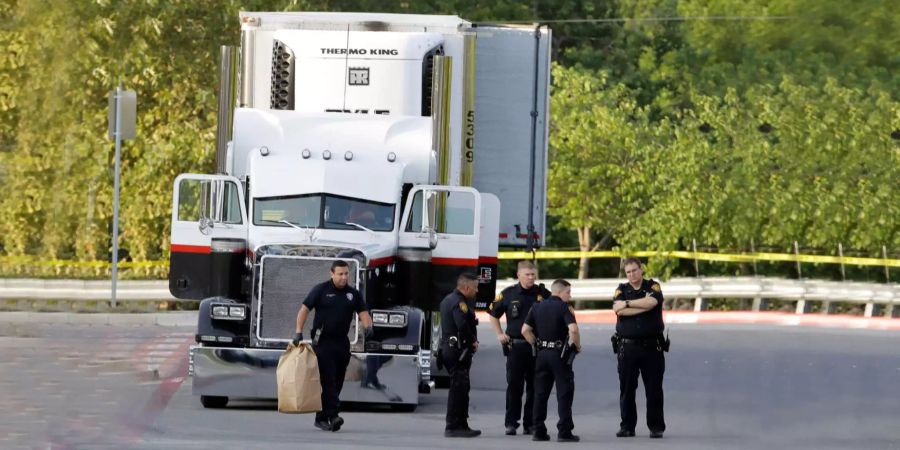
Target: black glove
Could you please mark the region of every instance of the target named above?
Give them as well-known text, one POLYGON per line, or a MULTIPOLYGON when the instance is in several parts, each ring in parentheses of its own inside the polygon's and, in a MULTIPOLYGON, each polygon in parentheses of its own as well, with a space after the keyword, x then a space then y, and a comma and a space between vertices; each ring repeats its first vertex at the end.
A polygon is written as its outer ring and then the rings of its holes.
POLYGON ((294 346, 298 346, 301 340, 302 341, 303 340, 303 336, 302 332, 297 332, 292 342, 294 346))

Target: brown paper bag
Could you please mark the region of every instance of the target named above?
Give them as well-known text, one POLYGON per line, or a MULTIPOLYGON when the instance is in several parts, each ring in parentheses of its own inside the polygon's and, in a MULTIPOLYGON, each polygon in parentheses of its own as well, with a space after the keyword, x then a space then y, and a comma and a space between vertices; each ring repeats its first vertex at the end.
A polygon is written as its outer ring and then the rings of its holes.
POLYGON ((296 347, 290 344, 284 353, 280 356, 277 368, 277 381, 278 411, 285 413, 306 413, 322 411, 321 398, 322 391, 316 354, 309 343, 302 343, 296 347))

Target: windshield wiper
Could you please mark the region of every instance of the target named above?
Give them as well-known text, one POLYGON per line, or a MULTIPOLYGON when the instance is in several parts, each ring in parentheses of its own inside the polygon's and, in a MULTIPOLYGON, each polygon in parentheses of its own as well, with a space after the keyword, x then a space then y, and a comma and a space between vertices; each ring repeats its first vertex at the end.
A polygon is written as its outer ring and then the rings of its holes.
POLYGON ((283 223, 300 230, 305 232, 307 236, 307 240, 311 242, 315 239, 315 235, 318 230, 318 227, 302 227, 287 220, 283 219, 277 222, 283 223))
POLYGON ((349 222, 326 222, 326 224, 339 225, 354 227, 361 230, 368 232, 374 235, 375 235, 375 231, 371 229, 357 223, 349 222))
POLYGON ((357 223, 349 222, 344 223, 347 225, 353 226, 360 229, 374 234, 374 230, 371 229, 357 223))
POLYGON ((292 227, 300 230, 307 231, 307 229, 302 227, 298 225, 288 221, 284 219, 277 221, 280 223, 286 224, 292 227))

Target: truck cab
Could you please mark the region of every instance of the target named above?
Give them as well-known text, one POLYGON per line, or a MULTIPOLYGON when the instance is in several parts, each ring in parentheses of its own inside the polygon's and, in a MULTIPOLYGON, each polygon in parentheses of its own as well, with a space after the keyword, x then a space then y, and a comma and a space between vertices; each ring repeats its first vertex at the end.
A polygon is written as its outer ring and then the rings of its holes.
POLYGON ((351 266, 351 284, 362 292, 373 317, 375 334, 367 341, 355 321, 350 330, 351 359, 341 401, 387 403, 408 411, 418 405, 418 395, 432 389, 432 357, 440 330, 439 301, 454 288, 457 275, 466 271, 479 275, 479 295, 473 307, 486 308, 494 296, 498 245, 522 243, 521 223, 511 227, 506 221, 522 221, 522 210, 504 217, 507 202, 515 208, 528 198, 525 215, 538 218, 542 235, 546 146, 546 83, 549 31, 477 27, 456 17, 374 14, 290 13, 241 13, 240 69, 223 64, 222 74, 237 73, 237 83, 222 82, 219 105, 228 108, 220 127, 216 174, 181 174, 174 182, 169 285, 174 297, 200 300, 196 344, 191 350, 193 389, 206 407, 223 407, 233 397, 275 398, 275 369, 279 355, 293 336, 297 311, 312 287, 328 279, 330 263, 339 258, 351 266), (477 95, 478 40, 488 40, 481 55, 497 66, 495 33, 520 46, 519 54, 505 63, 508 69, 537 66, 535 77, 515 83, 483 82, 510 105, 526 97, 539 105, 543 128, 535 128, 530 111, 518 111, 530 121, 518 121, 520 130, 495 117, 479 121, 477 95), (515 155, 540 169, 538 187, 526 191, 498 189, 494 177, 507 171, 491 164, 492 158, 515 155), (505 142, 500 136, 529 131, 532 137, 541 136, 535 151, 505 142), (533 86, 544 87, 542 98, 533 98, 533 86))

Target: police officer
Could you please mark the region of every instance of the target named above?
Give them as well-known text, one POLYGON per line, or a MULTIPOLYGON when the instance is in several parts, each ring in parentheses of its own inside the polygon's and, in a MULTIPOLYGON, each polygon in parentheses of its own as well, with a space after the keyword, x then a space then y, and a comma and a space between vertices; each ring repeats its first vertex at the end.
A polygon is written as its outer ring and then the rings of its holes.
POLYGON ((475 437, 480 435, 482 431, 471 429, 468 424, 468 413, 470 384, 469 371, 471 366, 473 353, 478 350, 477 329, 477 322, 472 304, 478 289, 478 280, 473 274, 463 273, 457 278, 457 288, 440 302, 441 326, 441 344, 440 357, 450 376, 450 386, 448 396, 445 432, 445 437, 475 437))
POLYGON ((616 334, 613 338, 613 347, 618 355, 618 370, 620 385, 620 405, 621 419, 620 428, 616 435, 620 437, 634 437, 637 418, 635 396, 639 375, 642 377, 647 399, 647 422, 651 438, 661 438, 666 428, 663 411, 663 377, 665 366, 663 351, 668 349, 668 341, 662 335, 664 327, 662 312, 663 296, 659 284, 652 279, 644 280, 642 266, 640 259, 631 257, 623 260, 623 266, 628 282, 619 285, 614 295, 613 309, 617 316, 616 334))
POLYGON ((522 326, 528 313, 534 304, 552 295, 542 286, 536 286, 537 271, 535 265, 530 261, 519 261, 517 269, 518 283, 503 290, 492 304, 490 312, 490 320, 499 341, 504 347, 504 353, 507 357, 506 368, 507 389, 506 396, 505 435, 515 435, 521 416, 524 434, 528 435, 533 433, 532 423, 534 406, 534 377, 535 359, 531 347, 521 334, 522 326), (501 329, 500 318, 506 315, 507 326, 505 334, 501 329), (522 414, 522 400, 523 390, 525 394, 524 414, 522 414))
POLYGON ((317 356, 322 388, 321 400, 323 409, 316 414, 314 425, 322 430, 335 432, 339 430, 345 421, 338 416, 339 398, 350 357, 350 343, 348 335, 354 311, 358 315, 369 337, 372 332, 372 323, 366 303, 358 290, 348 285, 349 275, 349 265, 344 261, 336 259, 331 266, 331 279, 315 286, 304 301, 297 316, 296 333, 293 343, 297 345, 303 338, 302 331, 310 310, 315 310, 313 325, 313 347, 317 356))
POLYGON ((522 328, 522 334, 528 342, 536 347, 535 391, 536 399, 533 414, 534 434, 532 440, 537 441, 546 441, 550 439, 545 424, 549 396, 555 381, 559 416, 557 442, 578 442, 580 438, 572 433, 574 426, 571 409, 574 397, 574 377, 569 352, 579 352, 581 348, 579 330, 572 311, 567 303, 571 298, 571 284, 564 280, 555 280, 551 286, 552 297, 534 305, 528 315, 522 328))

